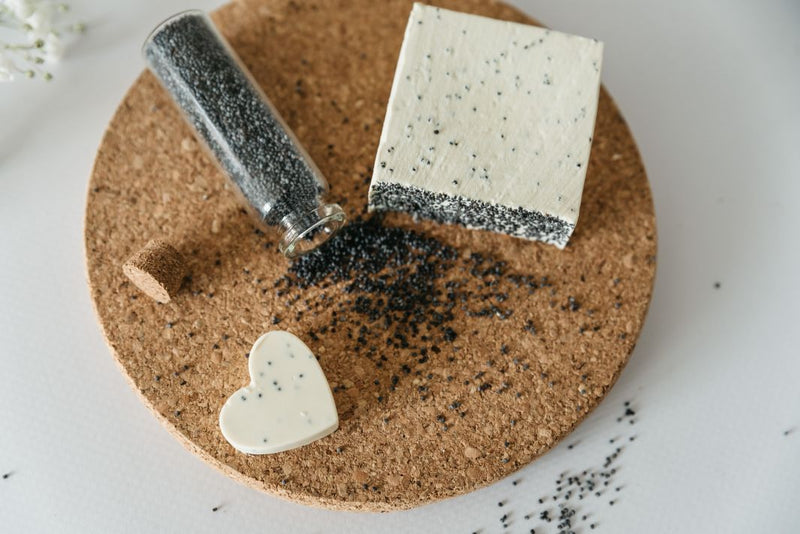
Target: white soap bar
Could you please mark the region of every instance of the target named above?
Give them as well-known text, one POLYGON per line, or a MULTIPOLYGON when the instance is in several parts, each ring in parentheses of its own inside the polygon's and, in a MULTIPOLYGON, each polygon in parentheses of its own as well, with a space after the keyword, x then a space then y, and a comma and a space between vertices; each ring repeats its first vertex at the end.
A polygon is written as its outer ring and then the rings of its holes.
POLYGON ((414 4, 406 31, 395 74, 369 192, 369 209, 404 211, 430 219, 484 229, 565 246, 577 222, 597 110, 603 44, 598 41, 536 27, 414 4))
POLYGON ((284 331, 273 331, 261 336, 252 347, 249 358, 250 385, 240 389, 227 400, 220 413, 219 424, 224 437, 233 447, 242 452, 252 454, 269 454, 296 448, 326 436, 338 428, 338 415, 330 388, 322 370, 314 355, 302 341, 292 334, 284 331))

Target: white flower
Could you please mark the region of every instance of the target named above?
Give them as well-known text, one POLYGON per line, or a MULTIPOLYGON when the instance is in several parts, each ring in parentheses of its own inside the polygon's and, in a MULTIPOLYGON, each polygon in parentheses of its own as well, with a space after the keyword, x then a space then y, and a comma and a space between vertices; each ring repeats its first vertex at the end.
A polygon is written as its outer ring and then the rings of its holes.
POLYGON ((43 52, 45 61, 53 63, 57 62, 63 55, 64 49, 61 39, 55 33, 49 33, 44 40, 43 52))
POLYGON ((42 2, 38 2, 33 12, 22 20, 30 27, 29 33, 35 37, 45 37, 54 31, 54 19, 55 11, 52 4, 42 2))
POLYGON ((13 72, 2 67, 0 67, 0 82, 8 82, 13 81, 15 77, 13 72))
POLYGON ((68 33, 82 33, 83 25, 79 23, 65 24, 59 20, 68 9, 66 4, 49 0, 0 0, 0 25, 8 27, 11 31, 3 32, 0 42, 0 82, 13 80, 23 74, 27 77, 41 77, 46 80, 53 78, 50 73, 42 70, 42 64, 56 62, 63 56, 64 46, 62 36, 68 33), (3 39, 16 33, 14 41, 7 42, 3 39))
POLYGON ((31 16, 35 10, 34 5, 35 2, 31 0, 0 0, 0 6, 5 6, 17 19, 24 20, 31 16))
POLYGON ((7 81, 13 81, 15 77, 15 73, 19 71, 11 58, 0 49, 0 82, 7 81))

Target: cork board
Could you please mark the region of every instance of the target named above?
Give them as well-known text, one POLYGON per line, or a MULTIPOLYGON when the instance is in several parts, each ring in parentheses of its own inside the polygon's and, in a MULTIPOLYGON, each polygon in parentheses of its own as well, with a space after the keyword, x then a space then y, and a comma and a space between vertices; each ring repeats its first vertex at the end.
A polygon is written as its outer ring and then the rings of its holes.
MULTIPOLYGON (((645 171, 629 129, 609 95, 603 90, 578 226, 567 249, 395 215, 386 216, 383 226, 411 229, 457 253, 434 283, 444 297, 457 286, 461 305, 449 308, 446 326, 428 321, 423 329, 400 340, 384 318, 358 314, 347 280, 330 280, 304 287, 284 283, 290 265, 276 250, 277 236, 258 229, 153 77, 143 72, 125 96, 102 139, 89 185, 85 225, 85 242, 90 290, 102 330, 114 355, 135 390, 171 432, 193 452, 238 481, 286 499, 337 509, 383 511, 408 508, 474 490, 510 474, 555 446, 596 406, 617 379, 635 344, 649 304, 655 272, 656 234, 654 210, 645 171), (332 387, 341 420, 338 432, 300 449, 269 456, 248 456, 237 452, 221 437, 217 415, 227 396, 248 382, 246 353, 261 334, 277 327, 299 335, 317 355, 332 387), (171 242, 185 258, 191 276, 170 302, 162 305, 144 296, 123 274, 122 263, 154 237, 171 242)), ((366 194, 392 77, 411 3, 404 0, 319 2, 252 0, 225 5, 213 18, 329 180, 333 197, 354 218, 366 215, 366 194)), ((521 22, 533 21, 509 6, 484 0, 436 1, 442 7, 521 22)))

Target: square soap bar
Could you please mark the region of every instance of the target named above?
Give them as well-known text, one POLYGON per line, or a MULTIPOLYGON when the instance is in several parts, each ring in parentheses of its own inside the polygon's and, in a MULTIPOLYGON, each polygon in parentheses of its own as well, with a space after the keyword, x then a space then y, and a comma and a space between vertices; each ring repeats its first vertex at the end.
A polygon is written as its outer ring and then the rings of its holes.
POLYGON ((425 218, 508 234, 564 247, 577 222, 597 110, 603 44, 598 41, 536 27, 414 4, 405 34, 392 87, 369 192, 369 210, 403 211, 425 218))

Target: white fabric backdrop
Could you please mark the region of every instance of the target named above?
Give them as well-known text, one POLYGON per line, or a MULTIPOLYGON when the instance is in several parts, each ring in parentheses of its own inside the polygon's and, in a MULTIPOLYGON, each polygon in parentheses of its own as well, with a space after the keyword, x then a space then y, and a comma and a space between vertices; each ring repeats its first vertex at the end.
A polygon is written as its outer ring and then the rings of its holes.
MULTIPOLYGON (((582 502, 578 514, 589 514, 600 532, 797 532, 800 527, 800 352, 796 335, 800 297, 800 209, 800 30, 800 4, 793 0, 675 1, 516 0, 516 5, 556 29, 596 37, 606 42, 603 78, 629 122, 643 154, 654 193, 659 229, 658 277, 650 314, 634 356, 612 393, 567 442, 508 480, 472 494, 407 512, 381 515, 331 512, 283 502, 234 483, 184 450, 147 411, 128 387, 103 342, 92 311, 84 273, 82 223, 86 186, 95 150, 118 102, 142 67, 138 49, 145 34, 165 16, 188 7, 215 8, 210 0, 165 0, 141 2, 73 0, 73 10, 87 22, 90 31, 70 48, 51 83, 21 81, 0 86, 0 471, 11 475, 0 479, 0 530, 7 532, 453 532, 527 532, 541 521, 524 519, 562 470, 598 466, 609 452, 609 439, 637 434, 636 441, 626 443, 614 484, 623 486, 613 507, 602 497, 582 502), (636 408, 636 425, 622 428, 616 419, 629 398, 636 408), (509 512, 505 530, 499 518, 509 512)), ((554 522, 536 532, 556 532, 554 522)))

